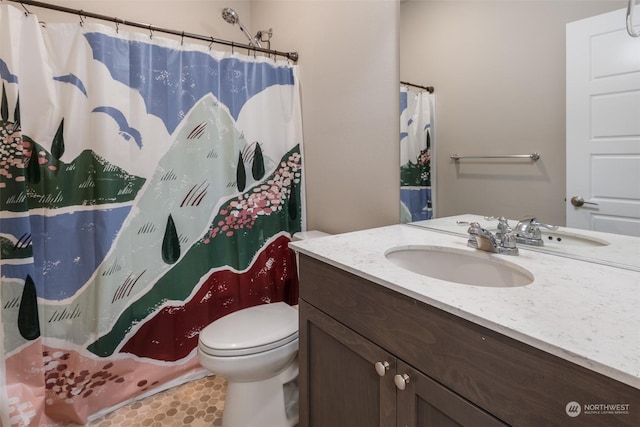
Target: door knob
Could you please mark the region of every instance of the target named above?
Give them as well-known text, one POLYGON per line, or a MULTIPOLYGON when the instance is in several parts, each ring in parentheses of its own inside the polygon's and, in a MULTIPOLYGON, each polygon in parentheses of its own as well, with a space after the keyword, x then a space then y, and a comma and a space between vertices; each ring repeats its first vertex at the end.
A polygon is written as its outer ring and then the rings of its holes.
POLYGON ((398 374, 394 376, 394 382, 396 386, 399 390, 405 390, 406 386, 410 381, 410 377, 406 374, 398 374))
POLYGON ((390 365, 387 361, 379 361, 374 364, 377 373, 380 377, 384 376, 389 369, 390 365))
POLYGON ((586 204, 591 205, 598 206, 598 203, 584 201, 583 197, 579 196, 573 196, 571 199, 571 204, 576 207, 580 207, 586 204))

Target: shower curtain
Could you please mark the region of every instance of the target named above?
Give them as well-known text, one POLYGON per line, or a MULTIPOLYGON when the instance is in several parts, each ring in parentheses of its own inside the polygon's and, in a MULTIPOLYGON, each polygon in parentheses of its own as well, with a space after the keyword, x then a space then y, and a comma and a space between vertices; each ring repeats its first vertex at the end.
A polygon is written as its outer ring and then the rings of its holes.
POLYGON ((400 90, 400 171, 401 183, 400 196, 401 222, 408 222, 431 219, 435 208, 433 198, 433 180, 435 176, 432 166, 431 158, 434 146, 433 141, 434 96, 426 91, 412 92, 404 85, 400 90))
POLYGON ((285 61, 213 51, 209 48, 93 23, 39 24, 37 17, 4 3, 0 7, 0 246, 0 424, 6 426, 81 424, 130 400, 205 374, 197 362, 198 332, 213 320, 244 307, 280 301, 297 304, 298 288, 294 254, 287 248, 292 234, 304 227, 301 145, 302 137, 297 67, 285 61))

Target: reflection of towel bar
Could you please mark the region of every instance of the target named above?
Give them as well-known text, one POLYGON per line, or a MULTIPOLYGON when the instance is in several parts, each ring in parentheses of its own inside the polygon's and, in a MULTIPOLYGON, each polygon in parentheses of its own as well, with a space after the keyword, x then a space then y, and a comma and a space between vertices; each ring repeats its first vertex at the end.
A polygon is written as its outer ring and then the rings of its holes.
POLYGON ((635 0, 629 0, 627 8, 626 17, 626 26, 628 34, 632 37, 640 37, 640 32, 635 32, 633 28, 634 28, 633 19, 633 11, 635 3, 635 0))
POLYGON ((541 156, 537 153, 531 153, 533 154, 511 155, 502 155, 480 156, 464 156, 456 154, 451 155, 450 158, 456 161, 462 159, 508 159, 525 158, 530 159, 536 162, 541 156))

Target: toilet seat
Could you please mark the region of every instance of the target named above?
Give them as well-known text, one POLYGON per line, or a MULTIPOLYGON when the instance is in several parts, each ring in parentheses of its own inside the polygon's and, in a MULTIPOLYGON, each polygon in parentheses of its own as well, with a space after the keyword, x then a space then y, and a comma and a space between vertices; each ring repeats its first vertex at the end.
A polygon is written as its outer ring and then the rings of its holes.
POLYGON ((246 308, 227 315, 213 322, 202 330, 199 337, 199 348, 206 354, 212 356, 242 356, 265 352, 284 345, 298 339, 298 311, 284 302, 279 302, 246 308))

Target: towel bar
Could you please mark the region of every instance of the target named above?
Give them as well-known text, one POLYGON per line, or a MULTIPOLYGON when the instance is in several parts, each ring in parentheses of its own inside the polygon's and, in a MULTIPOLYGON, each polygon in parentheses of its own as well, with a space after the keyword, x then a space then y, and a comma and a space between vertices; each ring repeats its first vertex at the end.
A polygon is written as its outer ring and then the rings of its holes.
POLYGON ((525 158, 530 159, 536 162, 541 156, 537 153, 530 153, 532 154, 512 155, 499 155, 477 156, 465 156, 457 154, 450 155, 450 158, 456 161, 463 159, 510 159, 525 158))

